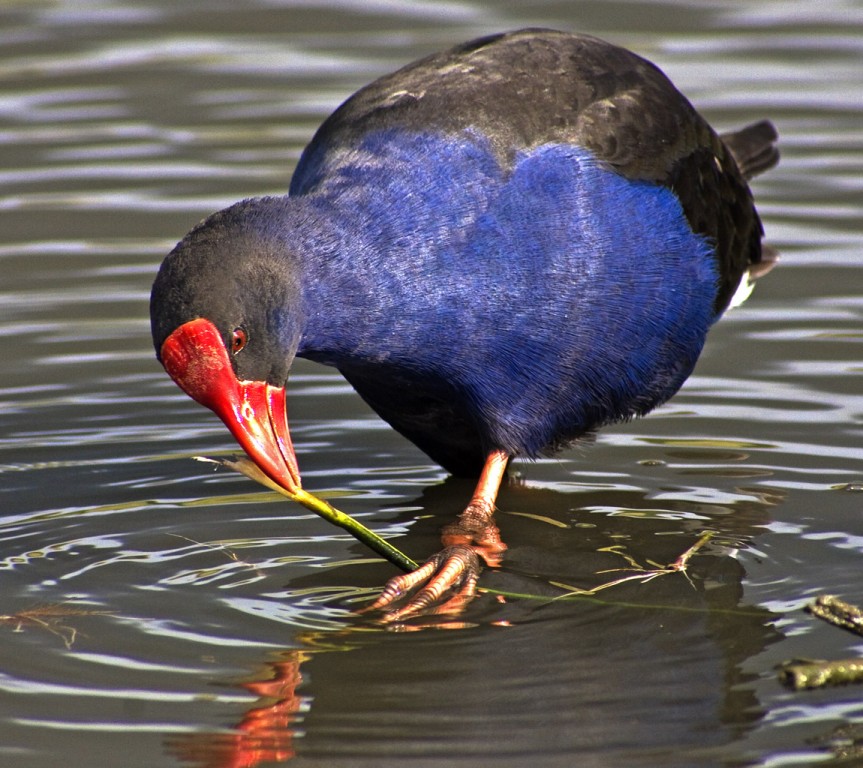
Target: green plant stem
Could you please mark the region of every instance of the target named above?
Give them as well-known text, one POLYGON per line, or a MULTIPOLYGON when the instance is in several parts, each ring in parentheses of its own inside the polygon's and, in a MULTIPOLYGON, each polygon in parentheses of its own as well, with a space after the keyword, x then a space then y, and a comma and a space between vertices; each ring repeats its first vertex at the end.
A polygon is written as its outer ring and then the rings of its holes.
POLYGON ((283 488, 268 478, 255 464, 245 457, 234 460, 215 460, 197 457, 201 460, 222 464, 241 473, 263 485, 298 503, 351 534, 356 539, 405 572, 410 572, 418 569, 418 564, 394 546, 352 517, 338 510, 327 502, 302 489, 292 492, 283 488))

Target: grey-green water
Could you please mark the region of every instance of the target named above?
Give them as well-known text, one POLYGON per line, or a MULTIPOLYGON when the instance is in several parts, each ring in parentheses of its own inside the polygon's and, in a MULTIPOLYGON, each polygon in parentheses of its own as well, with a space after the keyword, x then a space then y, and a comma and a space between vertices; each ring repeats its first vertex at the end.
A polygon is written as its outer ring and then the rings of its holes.
MULTIPOLYGON (((12 766, 367 766, 782 766, 835 761, 863 730, 863 688, 794 693, 778 685, 774 665, 793 656, 836 658, 863 654, 863 641, 812 620, 800 608, 824 591, 863 603, 863 7, 857 2, 496 2, 107 2, 6 2, 0 6, 0 324, 4 346, 0 391, 0 763, 12 766), (525 482, 502 492, 500 524, 509 549, 503 570, 484 576, 485 585, 537 595, 558 594, 549 582, 594 585, 625 560, 670 562, 710 527, 718 537, 691 560, 689 573, 607 591, 601 601, 477 600, 454 631, 384 632, 348 612, 394 572, 339 532, 237 475, 214 472, 189 457, 233 452, 231 438, 214 416, 181 394, 155 362, 149 340, 146 297, 163 253, 200 217, 241 197, 284 191, 302 147, 328 112, 360 85, 424 53, 491 31, 539 24, 590 32, 627 45, 657 62, 720 129, 770 116, 782 133, 782 164, 754 185, 769 239, 783 259, 747 304, 716 326, 695 374, 675 400, 645 420, 605 430, 593 448, 520 468, 525 482)), ((301 363, 292 379, 289 406, 304 480, 419 559, 435 550, 439 526, 464 503, 467 491, 375 418, 331 370, 301 363)))

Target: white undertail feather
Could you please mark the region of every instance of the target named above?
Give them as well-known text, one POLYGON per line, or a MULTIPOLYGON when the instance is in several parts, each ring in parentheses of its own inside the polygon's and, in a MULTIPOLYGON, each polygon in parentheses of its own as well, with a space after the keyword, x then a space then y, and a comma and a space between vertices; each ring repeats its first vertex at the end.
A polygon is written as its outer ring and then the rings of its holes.
POLYGON ((744 273, 727 309, 732 309, 741 305, 749 298, 754 288, 756 280, 771 271, 778 261, 779 255, 776 249, 767 245, 762 245, 762 261, 752 265, 744 273))
POLYGON ((754 288, 755 283, 750 277, 748 269, 743 275, 737 288, 731 299, 726 311, 742 305, 750 296, 754 288))

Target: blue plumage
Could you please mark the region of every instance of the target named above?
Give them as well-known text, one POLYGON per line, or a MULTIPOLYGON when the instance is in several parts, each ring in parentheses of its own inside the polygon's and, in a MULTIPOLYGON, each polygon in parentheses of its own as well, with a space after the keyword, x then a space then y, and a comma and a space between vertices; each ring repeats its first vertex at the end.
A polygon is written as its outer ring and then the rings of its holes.
MULTIPOLYGON (((511 168, 501 168, 485 139, 389 132, 368 136, 353 154, 339 156, 320 180, 300 165, 293 186, 295 207, 310 206, 342 239, 325 266, 314 254, 297 253, 309 320, 301 333, 296 354, 343 368, 357 388, 398 429, 415 431, 415 409, 387 407, 391 385, 375 372, 380 365, 395 367, 402 387, 455 390, 476 433, 474 452, 481 458, 491 446, 534 457, 609 422, 643 413, 674 394, 693 367, 712 319, 717 280, 715 260, 706 239, 691 232, 678 200, 667 188, 623 178, 600 165, 588 150, 566 145, 550 145, 517 154, 511 168)), ((317 250, 320 239, 305 217, 299 216, 310 249, 317 250)), ((447 443, 447 436, 432 423, 422 441, 447 443)))

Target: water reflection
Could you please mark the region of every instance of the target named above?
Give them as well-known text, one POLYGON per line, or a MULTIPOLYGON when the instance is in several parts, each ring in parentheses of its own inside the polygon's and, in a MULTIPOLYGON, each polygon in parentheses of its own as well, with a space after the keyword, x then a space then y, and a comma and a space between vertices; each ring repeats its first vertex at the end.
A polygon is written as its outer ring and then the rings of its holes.
POLYGON ((307 656, 299 651, 284 651, 281 660, 266 662, 263 678, 236 684, 241 688, 260 698, 259 705, 247 711, 244 717, 229 732, 213 733, 197 733, 170 739, 166 743, 166 749, 183 763, 209 768, 252 768, 262 763, 284 763, 295 757, 294 743, 296 724, 304 700, 295 691, 302 681, 300 666, 307 656))
MULTIPOLYGON (((482 584, 490 590, 468 608, 461 631, 404 633, 404 629, 452 627, 445 619, 414 619, 394 633, 361 617, 344 615, 339 629, 300 632, 295 646, 264 655, 254 676, 234 685, 259 697, 250 709, 213 731, 169 739, 166 749, 189 764, 211 768, 305 759, 333 765, 472 764, 570 766, 574 757, 620 765, 706 765, 721 757, 723 749, 765 715, 743 663, 781 638, 772 613, 742 600, 744 570, 734 553, 750 545, 784 494, 771 492, 743 493, 727 504, 692 504, 620 490, 568 494, 542 488, 514 487, 502 497, 501 527, 513 544, 502 571, 487 572, 482 584), (685 573, 666 574, 644 584, 624 584, 593 596, 569 598, 550 582, 563 580, 586 588, 602 583, 633 562, 671 563, 707 529, 716 533, 710 543, 692 555, 685 573), (519 508, 542 510, 542 515, 518 513, 519 508)), ((428 489, 417 504, 428 512, 451 509, 463 495, 462 483, 452 480, 428 489)), ((435 541, 441 518, 431 513, 413 526, 411 542, 435 541)), ((319 575, 291 581, 294 592, 322 590, 319 575)), ((335 600, 343 609, 362 605, 362 598, 346 595, 335 600)), ((337 568, 328 579, 340 580, 337 568)))

